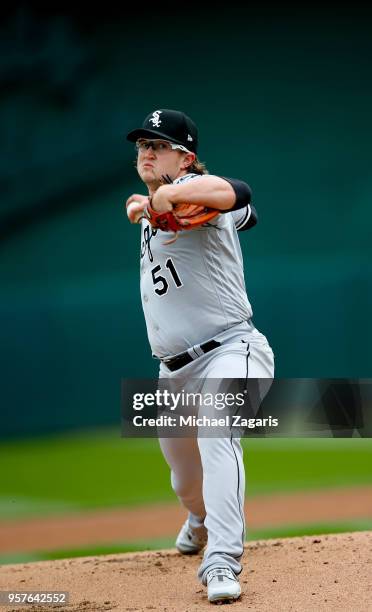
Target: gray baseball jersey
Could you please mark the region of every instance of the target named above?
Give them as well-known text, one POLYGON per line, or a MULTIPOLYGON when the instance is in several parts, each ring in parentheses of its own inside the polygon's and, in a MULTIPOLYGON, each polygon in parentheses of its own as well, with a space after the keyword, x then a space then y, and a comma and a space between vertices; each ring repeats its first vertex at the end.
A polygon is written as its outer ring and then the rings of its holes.
MULTIPOLYGON (((142 221, 141 240, 141 295, 148 336, 153 355, 161 358, 177 354, 196 344, 202 343, 231 327, 252 317, 252 309, 248 299, 245 286, 242 255, 237 231, 248 221, 251 210, 249 206, 239 210, 221 214, 205 226, 189 231, 182 231, 175 242, 168 245, 163 244, 173 236, 172 232, 154 231, 146 219, 142 221)), ((201 179, 200 175, 189 174, 175 180, 174 184, 201 179)))

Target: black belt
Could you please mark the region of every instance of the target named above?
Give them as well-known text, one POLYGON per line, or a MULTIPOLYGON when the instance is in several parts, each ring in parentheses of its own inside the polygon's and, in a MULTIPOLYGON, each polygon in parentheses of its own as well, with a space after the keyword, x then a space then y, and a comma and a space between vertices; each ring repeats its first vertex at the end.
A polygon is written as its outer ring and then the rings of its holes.
MULTIPOLYGON (((173 358, 160 360, 172 371, 175 371, 181 368, 190 363, 199 357, 200 355, 195 354, 195 358, 191 356, 188 351, 187 351, 173 358)), ((219 341, 212 340, 200 345, 200 350, 205 354, 218 347, 222 345, 219 341)))

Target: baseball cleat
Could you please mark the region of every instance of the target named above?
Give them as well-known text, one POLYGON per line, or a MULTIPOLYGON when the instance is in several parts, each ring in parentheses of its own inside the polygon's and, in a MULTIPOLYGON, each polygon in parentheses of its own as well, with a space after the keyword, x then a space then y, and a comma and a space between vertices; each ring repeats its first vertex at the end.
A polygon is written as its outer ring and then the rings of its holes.
POLYGON ((227 567, 225 568, 217 568, 210 571, 207 576, 208 600, 213 603, 221 603, 231 601, 238 599, 241 594, 241 587, 234 573, 227 567))
POLYGON ((189 521, 187 520, 182 527, 179 533, 175 543, 176 547, 180 553, 185 554, 196 554, 202 550, 205 546, 207 542, 207 529, 203 526, 197 529, 192 529, 189 525, 189 521))

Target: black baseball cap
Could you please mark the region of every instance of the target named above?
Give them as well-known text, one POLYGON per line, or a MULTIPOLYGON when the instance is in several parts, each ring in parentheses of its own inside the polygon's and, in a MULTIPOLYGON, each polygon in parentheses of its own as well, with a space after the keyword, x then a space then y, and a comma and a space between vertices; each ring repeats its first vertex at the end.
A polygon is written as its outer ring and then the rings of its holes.
POLYGON ((145 119, 141 128, 136 129, 128 133, 127 140, 135 142, 140 138, 153 138, 164 139, 182 145, 192 152, 197 153, 198 139, 198 131, 194 122, 186 115, 182 112, 174 110, 164 109, 159 109, 149 114, 145 119))

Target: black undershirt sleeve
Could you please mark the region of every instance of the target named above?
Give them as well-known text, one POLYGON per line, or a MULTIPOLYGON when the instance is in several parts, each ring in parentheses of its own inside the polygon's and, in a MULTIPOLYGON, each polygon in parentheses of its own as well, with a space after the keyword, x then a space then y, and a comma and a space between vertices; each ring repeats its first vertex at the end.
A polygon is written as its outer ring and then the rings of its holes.
POLYGON ((248 184, 240 180, 224 177, 219 177, 230 183, 235 193, 236 197, 236 201, 232 208, 227 210, 221 211, 223 213, 229 212, 243 208, 248 205, 251 201, 252 192, 248 184))

